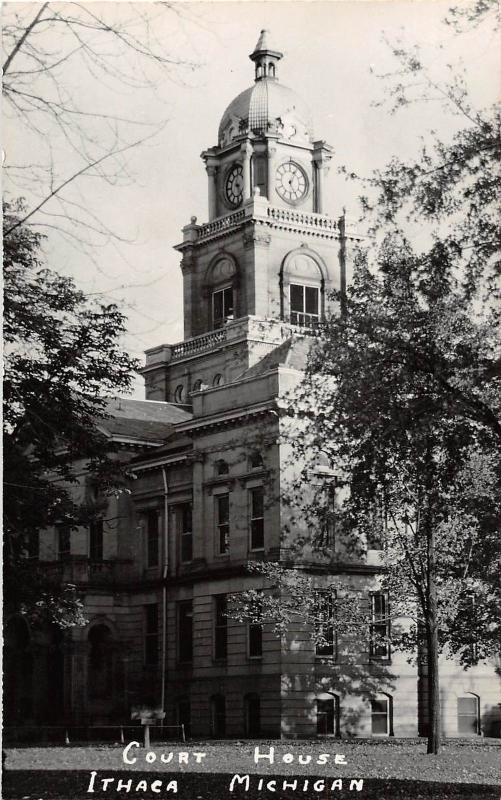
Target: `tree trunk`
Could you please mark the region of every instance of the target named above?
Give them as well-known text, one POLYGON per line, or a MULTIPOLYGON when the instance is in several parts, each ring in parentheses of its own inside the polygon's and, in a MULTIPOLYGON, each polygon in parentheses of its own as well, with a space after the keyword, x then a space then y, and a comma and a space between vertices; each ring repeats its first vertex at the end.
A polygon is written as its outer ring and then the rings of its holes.
POLYGON ((426 622, 428 674, 427 673, 428 695, 428 731, 427 754, 437 754, 440 746, 440 702, 439 679, 438 654, 438 634, 436 622, 436 596, 435 599, 435 610, 429 609, 429 617, 426 622))
MULTIPOLYGON (((426 524, 427 562, 426 605, 427 609, 426 618, 426 627, 428 658, 428 714, 429 720, 427 754, 437 754, 440 746, 440 702, 439 679, 438 650, 437 605, 436 564, 435 529, 429 507, 428 509, 426 524)), ((428 471, 428 479, 433 475, 431 467, 428 471)))

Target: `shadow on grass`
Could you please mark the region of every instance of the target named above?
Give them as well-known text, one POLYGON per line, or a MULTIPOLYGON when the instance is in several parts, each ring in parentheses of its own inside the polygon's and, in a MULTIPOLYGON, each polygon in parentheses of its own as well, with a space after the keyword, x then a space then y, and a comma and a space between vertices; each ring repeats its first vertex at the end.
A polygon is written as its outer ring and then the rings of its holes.
MULTIPOLYGON (((282 790, 282 781, 292 782, 296 779, 291 776, 275 776, 276 791, 266 790, 266 782, 260 791, 258 787, 259 776, 251 775, 249 791, 242 785, 236 785, 232 793, 229 789, 233 774, 184 773, 175 775, 171 773, 129 773, 100 770, 97 778, 115 778, 105 792, 96 780, 94 792, 88 793, 90 771, 30 770, 4 770, 2 800, 88 800, 102 798, 142 798, 146 800, 171 797, 180 800, 244 800, 293 800, 298 797, 308 800, 325 800, 325 798, 358 797, 364 800, 500 800, 500 790, 491 785, 442 783, 404 780, 364 780, 362 791, 350 790, 350 778, 343 778, 342 790, 330 788, 334 779, 320 776, 297 776, 297 789, 288 788, 282 790), (118 779, 133 780, 130 791, 116 791, 118 779), (170 780, 177 780, 177 793, 165 790, 170 780), (314 781, 323 781, 325 788, 313 789, 314 781), (148 789, 135 790, 140 781, 145 781, 148 789), (162 781, 161 789, 157 784, 154 791, 150 787, 154 781, 162 781), (309 781, 307 791, 303 790, 305 779, 309 781)), ((271 780, 273 776, 267 775, 265 781, 271 780)))

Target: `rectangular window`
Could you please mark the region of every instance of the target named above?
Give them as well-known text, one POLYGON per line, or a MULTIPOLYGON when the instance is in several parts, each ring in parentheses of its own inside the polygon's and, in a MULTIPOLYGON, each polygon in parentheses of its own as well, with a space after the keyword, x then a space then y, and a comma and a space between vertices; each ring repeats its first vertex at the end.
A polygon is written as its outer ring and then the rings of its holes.
POLYGON ((145 605, 144 610, 144 656, 146 665, 156 665, 158 661, 159 642, 158 607, 157 603, 145 605))
POLYGON ((215 660, 225 660, 227 657, 227 599, 225 594, 214 598, 214 656, 215 660))
POLYGON ((478 722, 479 698, 475 696, 471 695, 469 696, 459 697, 457 700, 458 733, 472 734, 479 734, 479 728, 478 722))
POLYGON ((187 563, 192 561, 193 555, 193 543, 192 520, 192 505, 187 503, 179 506, 177 518, 180 542, 180 559, 182 563, 187 563))
POLYGON ((216 523, 217 543, 217 550, 220 555, 229 553, 229 494, 216 495, 215 502, 216 523))
POLYGON ((250 623, 248 627, 249 658, 261 658, 263 650, 263 634, 262 625, 258 623, 250 623))
POLYGON ((388 659, 390 656, 390 645, 389 641, 390 633, 390 625, 389 616, 388 599, 386 595, 382 593, 375 593, 371 595, 371 614, 370 637, 370 657, 376 659, 388 659))
POLYGON ((334 699, 316 700, 317 710, 317 735, 331 735, 335 733, 335 703, 334 699))
POLYGON ((371 712, 372 734, 389 735, 392 733, 391 728, 391 716, 390 699, 387 697, 382 696, 371 701, 371 712))
POLYGON ((234 317, 233 287, 227 287, 213 292, 212 297, 213 329, 221 328, 225 322, 234 317))
POLYGON ((62 560, 69 558, 71 553, 71 530, 69 525, 62 524, 57 526, 57 536, 58 558, 62 560))
POLYGON ((316 324, 319 320, 319 289, 314 287, 292 284, 290 286, 290 323, 303 326, 311 326, 316 324))
POLYGON ((263 487, 257 487, 249 490, 250 504, 250 550, 260 550, 264 549, 264 492, 263 487))
POLYGON ((316 611, 316 643, 315 650, 317 656, 331 657, 335 655, 335 649, 336 642, 335 631, 333 623, 334 617, 334 594, 329 591, 317 592, 316 611))
POLYGON ((193 658, 193 613, 192 600, 179 603, 178 610, 178 653, 180 662, 191 662, 193 658))
POLYGON ((147 548, 147 567, 156 567, 159 563, 159 517, 157 509, 154 509, 147 512, 146 518, 147 548))
POLYGON ((91 521, 89 528, 89 559, 94 562, 103 560, 103 520, 101 519, 91 521))

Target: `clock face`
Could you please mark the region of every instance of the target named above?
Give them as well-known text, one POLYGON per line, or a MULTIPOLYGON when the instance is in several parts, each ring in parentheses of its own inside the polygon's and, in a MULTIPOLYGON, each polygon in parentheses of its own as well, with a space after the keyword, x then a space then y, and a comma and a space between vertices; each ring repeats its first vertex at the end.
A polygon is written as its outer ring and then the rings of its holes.
POLYGON ((287 202, 294 203, 306 196, 308 185, 306 176, 301 166, 291 161, 280 165, 277 169, 276 174, 276 189, 280 197, 287 202))
POLYGON ((231 168, 226 179, 225 189, 227 200, 231 206, 238 207, 242 201, 243 197, 243 170, 242 165, 238 164, 231 168))

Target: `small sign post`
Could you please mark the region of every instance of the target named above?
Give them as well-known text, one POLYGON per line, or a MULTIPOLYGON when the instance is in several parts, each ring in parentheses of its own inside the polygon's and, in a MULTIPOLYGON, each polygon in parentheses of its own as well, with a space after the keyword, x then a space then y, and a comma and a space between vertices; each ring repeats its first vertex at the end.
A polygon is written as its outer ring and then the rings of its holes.
POLYGON ((131 720, 138 720, 139 719, 144 728, 144 745, 145 749, 150 749, 150 726, 156 724, 157 720, 163 720, 165 717, 165 713, 162 709, 143 706, 132 707, 131 716, 131 720))

